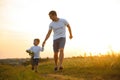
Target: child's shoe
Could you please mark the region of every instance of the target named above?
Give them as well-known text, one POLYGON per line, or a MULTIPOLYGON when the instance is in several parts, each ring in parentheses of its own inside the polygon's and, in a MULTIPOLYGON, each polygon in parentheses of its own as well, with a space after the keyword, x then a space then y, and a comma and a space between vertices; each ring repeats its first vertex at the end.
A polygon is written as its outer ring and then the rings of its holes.
POLYGON ((54 71, 57 71, 58 69, 58 67, 56 67, 55 66, 54 71))
POLYGON ((34 70, 34 67, 30 68, 33 70, 34 70))

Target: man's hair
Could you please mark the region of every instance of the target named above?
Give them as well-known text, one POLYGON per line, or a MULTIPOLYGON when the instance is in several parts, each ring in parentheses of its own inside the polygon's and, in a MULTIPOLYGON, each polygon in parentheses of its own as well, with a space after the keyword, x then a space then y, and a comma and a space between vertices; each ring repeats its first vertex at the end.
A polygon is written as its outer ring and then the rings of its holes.
POLYGON ((36 41, 40 42, 41 41, 37 38, 33 40, 36 41))
POLYGON ((49 15, 56 15, 57 17, 57 15, 56 11, 53 10, 49 12, 49 15))

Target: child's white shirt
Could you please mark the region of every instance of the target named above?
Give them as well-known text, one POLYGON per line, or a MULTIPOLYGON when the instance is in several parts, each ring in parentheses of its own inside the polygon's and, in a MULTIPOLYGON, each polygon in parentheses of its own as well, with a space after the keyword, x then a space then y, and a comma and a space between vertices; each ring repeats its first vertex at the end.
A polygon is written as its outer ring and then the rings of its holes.
POLYGON ((33 46, 28 50, 32 50, 30 51, 34 52, 34 59, 39 58, 40 58, 40 52, 44 50, 45 49, 39 46, 33 46))

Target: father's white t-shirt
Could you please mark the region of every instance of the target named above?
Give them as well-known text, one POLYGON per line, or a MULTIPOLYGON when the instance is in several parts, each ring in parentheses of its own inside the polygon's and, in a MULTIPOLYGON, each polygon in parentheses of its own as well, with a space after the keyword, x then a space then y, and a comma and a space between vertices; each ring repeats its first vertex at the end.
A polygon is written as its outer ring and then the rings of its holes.
POLYGON ((64 19, 59 18, 59 20, 55 22, 56 21, 52 21, 49 26, 49 30, 51 30, 52 29, 54 33, 53 38, 55 40, 61 37, 66 37, 66 27, 68 24, 68 22, 64 19))
POLYGON ((39 58, 41 57, 39 57, 40 51, 41 51, 45 50, 41 47, 39 46, 33 46, 28 50, 32 50, 30 51, 34 52, 34 59, 39 58))

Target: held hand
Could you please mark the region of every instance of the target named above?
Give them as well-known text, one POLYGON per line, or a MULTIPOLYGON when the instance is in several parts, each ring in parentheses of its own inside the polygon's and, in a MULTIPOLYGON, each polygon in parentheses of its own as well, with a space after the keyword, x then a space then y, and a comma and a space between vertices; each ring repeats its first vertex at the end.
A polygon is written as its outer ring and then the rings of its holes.
POLYGON ((43 48, 45 44, 45 40, 42 44, 42 46, 43 48))
POLYGON ((70 35, 69 38, 72 39, 73 37, 74 36, 70 35))

